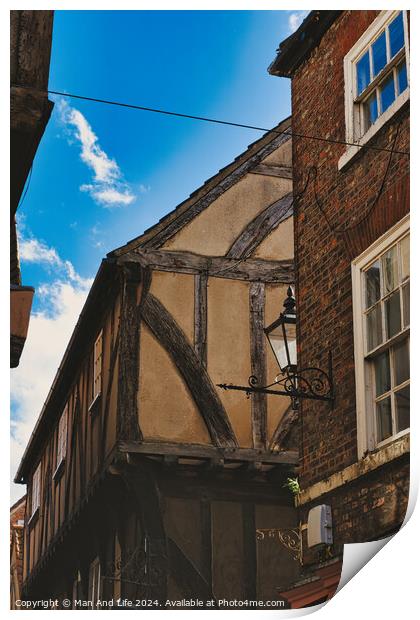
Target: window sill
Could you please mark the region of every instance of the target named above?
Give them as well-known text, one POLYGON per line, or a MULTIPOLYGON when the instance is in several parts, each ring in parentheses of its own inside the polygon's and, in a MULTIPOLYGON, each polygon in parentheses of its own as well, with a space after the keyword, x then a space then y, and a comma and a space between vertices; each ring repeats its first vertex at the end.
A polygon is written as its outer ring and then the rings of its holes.
POLYGON ((407 428, 379 443, 367 454, 374 454, 389 447, 392 447, 392 444, 396 443, 401 440, 406 436, 409 436, 410 432, 410 428, 407 428))
POLYGON ((93 400, 88 408, 88 412, 92 415, 95 415, 99 409, 101 398, 101 393, 99 393, 93 400))
POLYGON ((63 458, 57 466, 54 472, 52 477, 55 482, 57 483, 61 477, 64 471, 65 458, 63 458))
POLYGON ((31 516, 28 521, 28 527, 33 527, 37 521, 39 516, 39 512, 40 510, 38 506, 31 516))
MULTIPOLYGON (((338 170, 342 171, 354 161, 360 154, 365 152, 364 147, 368 145, 368 144, 391 118, 410 100, 410 90, 408 87, 398 98, 377 120, 361 138, 358 142, 358 146, 349 146, 338 162, 338 170)), ((354 139, 348 136, 348 141, 352 141, 354 139)))

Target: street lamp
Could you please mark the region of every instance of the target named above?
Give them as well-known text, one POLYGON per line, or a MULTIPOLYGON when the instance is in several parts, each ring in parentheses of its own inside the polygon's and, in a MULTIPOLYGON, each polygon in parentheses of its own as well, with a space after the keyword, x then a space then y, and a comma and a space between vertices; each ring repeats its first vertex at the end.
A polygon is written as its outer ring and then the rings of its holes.
POLYGON ((295 301, 292 288, 289 286, 287 292, 287 297, 284 302, 285 311, 270 325, 264 329, 266 335, 282 372, 291 371, 296 371, 297 367, 296 325, 296 320, 295 301))
POLYGON ((332 407, 334 402, 334 390, 332 374, 332 365, 331 350, 329 354, 328 373, 316 367, 307 367, 299 370, 297 363, 296 312, 295 308, 296 304, 291 286, 287 291, 287 296, 284 302, 284 311, 280 313, 279 318, 270 325, 264 329, 272 351, 279 365, 281 372, 270 385, 264 386, 259 385, 258 378, 251 374, 248 380, 248 386, 240 386, 229 384, 217 384, 223 389, 245 391, 248 397, 253 393, 261 393, 287 396, 291 398, 293 408, 297 410, 299 399, 310 399, 330 402, 332 407))

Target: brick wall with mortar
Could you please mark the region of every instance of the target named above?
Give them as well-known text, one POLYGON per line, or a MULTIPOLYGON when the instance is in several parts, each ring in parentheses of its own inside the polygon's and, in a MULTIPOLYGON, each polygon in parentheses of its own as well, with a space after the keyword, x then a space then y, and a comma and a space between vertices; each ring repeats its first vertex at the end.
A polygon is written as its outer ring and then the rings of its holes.
MULTIPOLYGON (((336 399, 333 411, 328 404, 307 400, 302 401, 300 420, 302 435, 300 471, 300 484, 304 489, 357 461, 357 440, 353 335, 351 261, 409 211, 409 157, 393 154, 382 194, 372 210, 390 158, 389 153, 366 149, 342 171, 338 171, 338 162, 346 146, 312 140, 295 138, 293 154, 295 193, 302 191, 311 167, 317 166, 316 191, 313 179, 297 206, 295 216, 295 256, 297 267, 297 291, 299 354, 299 367, 315 365, 326 369, 328 349, 332 349, 336 399), (354 226, 346 235, 333 232, 330 227, 342 227, 354 226), (315 196, 325 211, 328 221, 323 217, 315 196), (366 216, 360 225, 354 225, 366 216)), ((292 127, 295 134, 317 135, 345 141, 344 75, 343 58, 377 15, 379 11, 344 11, 324 35, 319 45, 297 71, 292 81, 292 127)), ((337 543, 359 542, 377 537, 401 523, 405 513, 408 491, 408 464, 396 461, 306 506, 302 515, 304 519, 310 506, 325 502, 332 504, 337 543), (399 492, 392 490, 388 481, 390 476, 399 479, 399 492), (389 506, 393 504, 398 493, 398 508, 393 513, 389 506)), ((390 149, 396 136, 395 150, 409 151, 409 109, 407 105, 383 127, 369 144, 390 149)))

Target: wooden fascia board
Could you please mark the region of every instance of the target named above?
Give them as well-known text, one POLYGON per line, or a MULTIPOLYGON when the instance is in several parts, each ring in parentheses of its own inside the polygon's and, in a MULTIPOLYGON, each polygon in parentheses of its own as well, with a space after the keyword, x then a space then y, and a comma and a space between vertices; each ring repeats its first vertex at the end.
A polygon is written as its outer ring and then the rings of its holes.
POLYGON ((222 448, 213 446, 189 443, 186 444, 174 442, 155 442, 144 440, 143 442, 123 441, 118 442, 118 449, 121 454, 141 454, 147 456, 163 456, 168 455, 185 458, 220 459, 224 459, 230 462, 258 462, 276 465, 298 465, 298 451, 280 451, 275 453, 247 448, 222 448))

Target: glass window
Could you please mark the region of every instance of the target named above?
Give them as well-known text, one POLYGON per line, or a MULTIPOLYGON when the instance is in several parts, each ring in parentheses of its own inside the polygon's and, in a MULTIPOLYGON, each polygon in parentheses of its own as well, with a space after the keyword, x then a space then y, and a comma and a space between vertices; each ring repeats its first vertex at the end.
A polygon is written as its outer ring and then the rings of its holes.
POLYGON ((376 435, 376 443, 380 443, 409 427, 409 391, 410 369, 408 327, 409 321, 409 235, 404 235, 364 270, 365 286, 365 332, 367 354, 372 351, 374 355, 366 361, 372 368, 374 387, 374 400, 376 435))
POLYGON ((362 57, 359 61, 356 66, 357 79, 358 91, 359 96, 366 88, 370 82, 370 70, 369 49, 362 57))
POLYGON ((373 78, 384 68, 387 63, 386 36, 385 30, 372 45, 372 52, 373 74, 373 78))
POLYGON ((404 33, 403 16, 401 11, 394 20, 390 23, 389 28, 390 52, 390 56, 391 58, 400 50, 404 47, 404 33))
POLYGON ((404 50, 404 25, 403 12, 388 11, 389 15, 394 17, 387 22, 384 20, 365 47, 357 51, 353 60, 349 60, 353 68, 356 92, 354 97, 352 114, 356 133, 354 139, 359 139, 396 100, 408 87, 407 69, 404 50))

